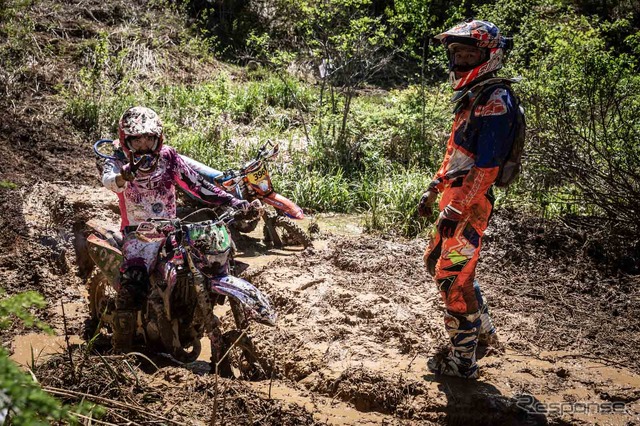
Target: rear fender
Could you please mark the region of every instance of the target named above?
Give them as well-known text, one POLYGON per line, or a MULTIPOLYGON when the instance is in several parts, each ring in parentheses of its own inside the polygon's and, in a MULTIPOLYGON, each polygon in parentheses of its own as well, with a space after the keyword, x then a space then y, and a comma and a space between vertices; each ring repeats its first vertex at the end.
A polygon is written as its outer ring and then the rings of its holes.
POLYGON ((108 280, 116 288, 119 284, 119 279, 120 275, 119 270, 123 260, 123 254, 119 249, 114 247, 108 242, 91 233, 87 239, 87 243, 90 257, 95 263, 108 280))
POLYGON ((262 198, 265 203, 269 204, 282 211, 288 216, 294 219, 304 219, 304 214, 301 208, 292 201, 285 197, 277 193, 273 192, 270 194, 262 198))
POLYGON ((103 237, 102 239, 110 243, 113 247, 118 248, 122 247, 123 238, 122 234, 118 228, 118 227, 110 223, 106 223, 96 219, 90 219, 87 223, 87 227, 89 227, 93 232, 97 233, 103 237))
POLYGON ((183 161, 188 164, 191 168, 210 182, 213 183, 215 179, 223 175, 223 172, 219 171, 208 166, 202 163, 183 155, 180 155, 183 161))
POLYGON ((273 309, 270 301, 267 295, 262 292, 250 283, 244 280, 230 275, 210 279, 210 283, 213 293, 227 296, 239 302, 243 309, 244 313, 247 318, 263 324, 274 326, 277 318, 277 315, 273 309))

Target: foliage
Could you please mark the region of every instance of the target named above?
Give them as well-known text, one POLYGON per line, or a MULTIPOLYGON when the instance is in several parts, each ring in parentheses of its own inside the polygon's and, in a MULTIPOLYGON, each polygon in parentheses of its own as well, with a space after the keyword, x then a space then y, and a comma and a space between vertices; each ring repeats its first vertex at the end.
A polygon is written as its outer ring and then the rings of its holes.
MULTIPOLYGON (((32 291, 17 294, 6 298, 0 299, 0 329, 5 329, 9 327, 12 321, 12 317, 16 317, 28 327, 36 326, 50 332, 50 328, 44 323, 40 321, 32 314, 27 310, 32 307, 41 308, 46 307, 46 302, 40 294, 32 291)), ((4 292, 0 287, 0 297, 6 296, 4 292)))
POLYGON ((441 48, 428 42, 430 37, 468 16, 491 20, 516 41, 502 75, 525 77, 516 88, 527 110, 529 132, 523 177, 516 185, 499 195, 499 204, 530 206, 544 214, 621 215, 627 222, 635 213, 638 167, 637 141, 638 87, 638 12, 623 1, 604 5, 574 0, 489 0, 478 2, 431 0, 401 0, 391 3, 375 0, 329 0, 321 3, 302 0, 266 2, 254 0, 240 4, 196 1, 182 2, 195 19, 200 53, 214 49, 240 62, 251 61, 247 70, 231 69, 202 84, 183 86, 160 84, 139 87, 118 65, 128 46, 115 46, 112 39, 103 35, 87 44, 87 63, 80 76, 82 84, 65 93, 69 100, 67 115, 77 126, 100 136, 115 132, 114 122, 126 106, 136 103, 157 108, 164 120, 169 143, 217 169, 239 165, 265 139, 277 140, 288 146, 288 154, 275 171, 275 184, 304 207, 318 211, 369 212, 368 229, 399 229, 407 235, 421 231, 425 225, 415 219, 415 199, 441 160, 451 121, 448 87, 443 83, 445 58, 441 48), (386 81, 401 81, 401 86, 386 90, 373 85, 386 81))
POLYGON ((426 229, 429 223, 417 216, 416 207, 423 192, 431 180, 432 175, 420 170, 401 170, 381 175, 363 176, 363 184, 359 195, 362 203, 368 206, 368 215, 365 221, 365 229, 372 230, 386 231, 409 237, 414 236, 426 229))
POLYGON ((4 180, 0 180, 0 189, 15 189, 19 186, 18 185, 10 181, 4 180))
MULTIPOLYGON (((528 152, 524 177, 513 193, 517 198, 526 195, 538 204, 543 213, 597 215, 620 221, 628 230, 640 235, 635 219, 639 202, 640 166, 637 147, 640 134, 636 118, 640 112, 639 80, 637 75, 638 61, 633 56, 619 53, 609 45, 603 31, 610 35, 612 24, 577 15, 573 9, 561 3, 546 0, 532 2, 534 7, 505 0, 496 7, 482 9, 489 17, 507 29, 527 28, 517 35, 518 42, 510 59, 509 72, 522 74, 525 79, 520 88, 527 108, 530 133, 528 152)), ((617 21, 624 30, 627 23, 617 21)))
POLYGON ((584 51, 573 63, 563 62, 554 71, 567 77, 564 81, 555 80, 548 88, 548 95, 541 100, 541 129, 540 145, 533 152, 550 159, 549 166, 555 169, 555 173, 548 173, 547 177, 556 176, 552 185, 574 190, 567 194, 570 202, 592 207, 592 213, 605 213, 608 218, 621 222, 636 234, 640 234, 637 224, 640 202, 640 151, 637 143, 640 139, 640 126, 636 120, 640 110, 640 79, 634 71, 635 63, 632 58, 624 56, 616 58, 606 51, 584 51), (573 94, 571 98, 566 97, 567 90, 573 94))
MULTIPOLYGON (((55 421, 63 421, 73 424, 77 423, 77 419, 73 414, 69 407, 63 405, 57 400, 42 390, 38 384, 12 361, 4 348, 0 347, 0 419, 13 425, 47 425, 55 421)), ((36 326, 46 331, 51 332, 50 328, 35 317, 28 309, 35 308, 42 308, 47 305, 44 299, 39 293, 31 291, 14 295, 7 297, 2 289, 0 289, 0 329, 6 329, 11 327, 16 318, 21 320, 27 327, 36 326)), ((88 407, 80 407, 76 409, 83 412, 92 409, 88 407)))

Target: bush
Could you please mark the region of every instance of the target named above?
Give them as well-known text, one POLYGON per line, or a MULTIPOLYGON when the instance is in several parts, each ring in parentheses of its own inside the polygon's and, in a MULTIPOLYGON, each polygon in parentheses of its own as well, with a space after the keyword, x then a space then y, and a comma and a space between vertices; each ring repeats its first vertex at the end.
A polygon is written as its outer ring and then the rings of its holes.
MULTIPOLYGON (((64 407, 60 402, 42 390, 38 384, 12 361, 4 348, 0 346, 0 422, 16 425, 48 425, 54 420, 60 421, 64 420, 71 421, 76 420, 70 415, 68 407, 64 407)), ((42 308, 47 304, 41 295, 34 292, 28 292, 6 297, 4 291, 0 288, 0 329, 7 329, 12 325, 14 318, 20 319, 27 326, 35 325, 46 330, 50 330, 47 326, 36 319, 28 310, 32 307, 42 308)))

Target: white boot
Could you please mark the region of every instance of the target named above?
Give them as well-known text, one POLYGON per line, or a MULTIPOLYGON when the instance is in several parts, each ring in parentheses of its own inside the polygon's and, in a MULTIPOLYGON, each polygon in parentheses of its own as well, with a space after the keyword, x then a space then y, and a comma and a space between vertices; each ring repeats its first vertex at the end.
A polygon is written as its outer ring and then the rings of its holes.
POLYGON ((478 335, 480 327, 480 311, 470 314, 455 314, 447 312, 445 315, 445 327, 450 337, 451 343, 451 349, 447 355, 439 354, 429 359, 427 363, 428 368, 434 373, 458 377, 473 379, 477 379, 479 375, 478 367, 476 361, 476 349, 478 342, 478 335))

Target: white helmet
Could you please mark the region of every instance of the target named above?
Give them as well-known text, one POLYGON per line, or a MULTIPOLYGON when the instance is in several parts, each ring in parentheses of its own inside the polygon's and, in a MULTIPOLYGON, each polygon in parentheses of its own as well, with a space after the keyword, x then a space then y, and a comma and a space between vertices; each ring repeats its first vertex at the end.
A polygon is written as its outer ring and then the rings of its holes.
POLYGON ((119 123, 119 137, 120 145, 128 156, 131 149, 127 140, 130 137, 147 135, 154 136, 158 139, 152 150, 154 154, 158 153, 163 143, 163 125, 157 113, 150 108, 137 106, 127 109, 120 118, 119 123))

